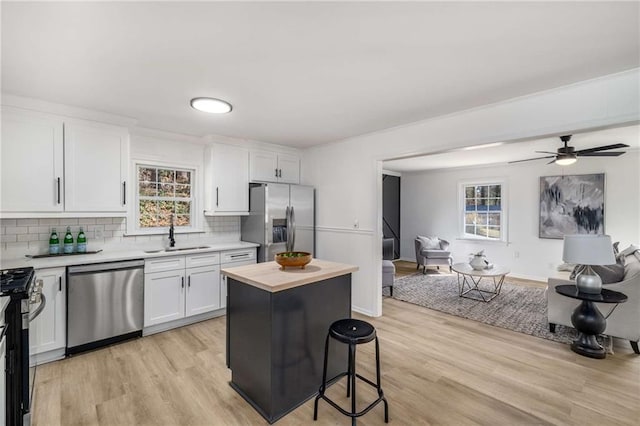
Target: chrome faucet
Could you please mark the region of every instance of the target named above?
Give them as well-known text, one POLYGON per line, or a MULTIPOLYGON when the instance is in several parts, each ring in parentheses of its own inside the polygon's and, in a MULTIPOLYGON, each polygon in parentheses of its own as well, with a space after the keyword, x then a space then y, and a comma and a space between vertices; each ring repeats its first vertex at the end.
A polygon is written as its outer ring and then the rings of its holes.
POLYGON ((172 214, 171 213, 170 218, 169 239, 170 243, 169 242, 170 247, 174 247, 175 246, 174 229, 174 214, 172 214))

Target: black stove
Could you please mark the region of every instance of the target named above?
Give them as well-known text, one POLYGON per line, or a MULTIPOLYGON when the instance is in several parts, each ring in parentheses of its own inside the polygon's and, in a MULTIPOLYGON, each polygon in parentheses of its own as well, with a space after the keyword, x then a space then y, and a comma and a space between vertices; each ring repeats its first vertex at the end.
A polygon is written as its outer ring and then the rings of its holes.
POLYGON ((33 266, 0 271, 0 292, 2 296, 10 296, 10 301, 5 311, 6 356, 5 365, 0 368, 5 368, 6 376, 5 424, 13 426, 29 425, 33 386, 35 377, 35 366, 30 366, 29 341, 29 323, 43 311, 46 304, 46 299, 42 293, 42 282, 36 283, 34 270, 33 266))
POLYGON ((28 290, 34 275, 34 267, 24 267, 24 268, 4 270, 1 271, 0 282, 0 292, 4 295, 19 293, 26 293, 28 290))

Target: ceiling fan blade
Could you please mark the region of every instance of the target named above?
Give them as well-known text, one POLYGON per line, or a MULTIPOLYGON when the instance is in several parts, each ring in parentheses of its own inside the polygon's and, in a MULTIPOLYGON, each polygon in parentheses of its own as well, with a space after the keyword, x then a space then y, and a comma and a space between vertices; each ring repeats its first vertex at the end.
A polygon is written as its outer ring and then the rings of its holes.
POLYGON ((547 164, 547 165, 555 163, 556 159, 553 160, 548 163, 547 164))
POLYGON ((554 154, 553 156, 549 156, 533 158, 521 160, 511 161, 507 163, 509 164, 523 162, 536 160, 543 159, 554 158, 556 157, 554 154))
POLYGON ((619 144, 615 144, 604 146, 596 147, 588 149, 581 150, 574 152, 578 155, 582 155, 586 153, 597 152, 606 150, 622 148, 626 148, 630 146, 629 145, 618 143, 619 144))
POLYGON ((536 151, 534 152, 539 153, 552 154, 556 155, 557 153, 557 152, 541 151, 536 151))
POLYGON ((611 151, 607 152, 593 152, 581 153, 579 152, 575 155, 582 157, 616 157, 625 154, 625 152, 617 151, 611 151))

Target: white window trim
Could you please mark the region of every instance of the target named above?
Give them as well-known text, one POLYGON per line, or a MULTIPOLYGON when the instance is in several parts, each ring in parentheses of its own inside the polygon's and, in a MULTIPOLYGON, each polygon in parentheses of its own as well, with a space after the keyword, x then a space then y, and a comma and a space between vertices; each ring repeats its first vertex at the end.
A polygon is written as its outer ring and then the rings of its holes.
POLYGON ((139 205, 138 182, 138 175, 137 171, 139 166, 148 167, 165 167, 171 169, 183 169, 192 170, 194 175, 192 178, 192 221, 190 227, 175 227, 175 234, 200 233, 205 232, 202 228, 202 209, 200 200, 203 198, 200 196, 202 185, 202 170, 200 166, 192 164, 173 163, 151 160, 132 160, 131 165, 131 173, 133 185, 130 185, 132 192, 128 195, 133 201, 127 215, 127 229, 126 236, 143 235, 168 235, 170 227, 138 228, 139 205))
POLYGON ((459 236, 456 240, 461 240, 494 243, 508 243, 508 207, 509 197, 507 179, 503 177, 498 178, 484 178, 464 180, 458 182, 458 214, 459 236), (494 239, 466 234, 464 218, 465 218, 465 187, 471 185, 477 186, 492 185, 501 185, 501 201, 502 213, 500 229, 501 229, 501 235, 499 239, 494 239))

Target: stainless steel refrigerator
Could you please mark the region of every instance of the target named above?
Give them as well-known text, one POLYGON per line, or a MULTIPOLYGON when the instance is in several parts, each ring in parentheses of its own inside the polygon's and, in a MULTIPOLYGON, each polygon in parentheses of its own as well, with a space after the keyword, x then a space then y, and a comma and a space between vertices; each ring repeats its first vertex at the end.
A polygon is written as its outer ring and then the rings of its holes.
POLYGON ((315 244, 314 188, 309 186, 268 183, 263 184, 251 184, 249 189, 250 197, 250 216, 242 216, 241 229, 242 240, 259 244, 258 253, 258 262, 272 261, 276 253, 287 251, 305 251, 314 254, 315 244))

